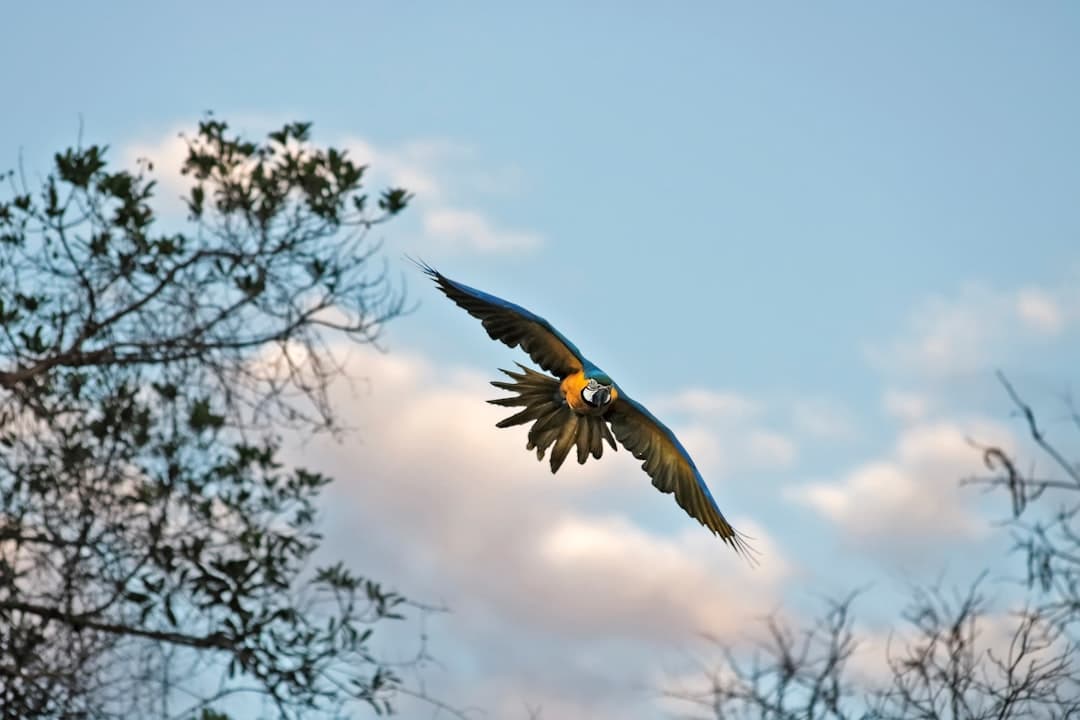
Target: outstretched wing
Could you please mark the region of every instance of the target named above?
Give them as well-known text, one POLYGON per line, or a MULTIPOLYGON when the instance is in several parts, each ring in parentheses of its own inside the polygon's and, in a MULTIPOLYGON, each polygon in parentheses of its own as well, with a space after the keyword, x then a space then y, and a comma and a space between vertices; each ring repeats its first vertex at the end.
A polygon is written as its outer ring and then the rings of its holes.
POLYGON ((735 530, 723 516, 690 456, 672 432, 643 406, 624 394, 620 388, 616 401, 605 417, 610 421, 616 439, 637 458, 643 460, 642 468, 652 479, 654 486, 664 493, 674 493, 676 501, 686 512, 752 562, 754 553, 745 536, 735 530))
POLYGON ((436 283, 440 290, 458 305, 480 320, 491 338, 502 342, 512 348, 519 346, 542 368, 562 378, 582 370, 587 363, 576 347, 547 321, 522 307, 481 291, 451 280, 424 263, 417 263, 436 283))

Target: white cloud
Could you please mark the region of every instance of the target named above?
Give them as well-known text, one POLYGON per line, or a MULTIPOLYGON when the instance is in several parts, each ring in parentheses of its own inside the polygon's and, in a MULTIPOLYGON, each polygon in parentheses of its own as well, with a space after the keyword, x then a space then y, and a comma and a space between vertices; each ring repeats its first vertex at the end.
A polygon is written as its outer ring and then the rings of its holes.
POLYGON ((873 343, 866 347, 867 357, 879 368, 888 372, 909 372, 937 378, 975 372, 987 372, 1021 353, 1067 331, 1080 308, 1080 293, 1070 281, 1040 288, 998 289, 979 284, 968 284, 953 294, 937 294, 924 299, 911 313, 903 330, 890 339, 873 343))
POLYGON ((1016 310, 1021 320, 1029 327, 1047 335, 1058 335, 1065 327, 1064 313, 1058 301, 1046 292, 1035 288, 1029 288, 1019 291, 1016 295, 1016 310))
POLYGON ((487 217, 477 211, 449 208, 439 208, 423 213, 423 227, 429 236, 437 240, 439 247, 460 250, 469 250, 482 253, 532 250, 542 245, 542 237, 536 233, 496 228, 487 217))
POLYGON ((416 144, 397 150, 378 148, 367 140, 355 137, 349 137, 342 143, 355 162, 368 166, 370 172, 375 176, 385 180, 387 184, 405 187, 419 198, 426 200, 438 200, 443 193, 443 189, 432 168, 433 161, 443 153, 451 150, 451 146, 441 147, 435 143, 416 144))
POLYGON ((793 465, 799 453, 795 440, 769 426, 766 409, 762 403, 741 393, 693 387, 675 391, 653 403, 655 411, 663 417, 688 415, 693 420, 685 425, 664 421, 671 426, 698 466, 711 477, 730 475, 748 470, 787 468, 793 465))
POLYGON ((370 165, 375 179, 391 185, 404 187, 414 194, 413 206, 418 214, 426 243, 436 250, 482 254, 530 251, 540 246, 544 239, 536 232, 502 227, 485 212, 475 207, 463 206, 462 191, 472 188, 474 193, 483 194, 493 171, 476 167, 470 148, 446 140, 432 139, 413 141, 396 148, 381 148, 361 138, 352 137, 343 142, 351 155, 360 162, 370 165), (463 182, 462 178, 480 178, 477 182, 463 182))
POLYGON ((797 447, 793 441, 780 433, 763 430, 754 430, 749 433, 746 440, 747 454, 754 466, 764 468, 786 468, 793 465, 797 457, 797 447))
POLYGON ((344 144, 352 150, 364 151, 381 166, 385 166, 396 180, 412 188, 409 177, 420 177, 420 184, 416 186, 432 199, 443 199, 460 191, 470 196, 484 196, 514 194, 522 190, 524 183, 522 171, 518 167, 503 165, 493 167, 481 162, 474 148, 445 138, 430 138, 408 141, 393 149, 388 148, 378 151, 368 141, 351 137, 344 144))
POLYGON ((675 652, 699 631, 734 638, 746 618, 773 604, 790 567, 762 529, 736 514, 732 522, 753 537, 764 563, 756 570, 687 516, 678 534, 662 534, 634 524, 628 517, 644 498, 658 506, 674 503, 671 496, 656 492, 628 452, 610 453, 581 467, 571 458, 556 476, 524 449, 525 429, 498 430, 492 426, 507 412, 482 402, 490 396, 486 376, 466 371, 445 372, 422 358, 398 352, 387 355, 358 348, 348 362, 349 375, 376 378, 367 393, 338 396, 345 422, 358 428, 359 442, 313 441, 295 458, 337 477, 327 502, 329 550, 347 554, 358 571, 391 581, 414 597, 443 601, 453 610, 433 650, 446 663, 476 668, 483 681, 455 680, 450 691, 464 703, 491 708, 522 707, 523 700, 565 717, 619 718, 652 716, 652 694, 640 690, 654 668, 647 659, 664 652, 675 652))
POLYGON ((732 571, 727 560, 705 560, 717 549, 716 540, 695 525, 670 538, 646 532, 620 517, 589 518, 569 514, 550 527, 540 542, 540 557, 549 572, 574 583, 580 594, 571 612, 560 618, 560 627, 577 633, 610 632, 623 635, 632 626, 639 633, 657 633, 655 639, 662 642, 670 631, 688 637, 697 630, 705 630, 733 638, 742 624, 740 619, 757 611, 753 600, 731 593, 727 584, 718 581, 721 573, 752 578, 757 582, 780 579, 787 572, 780 555, 758 528, 738 523, 758 544, 757 549, 769 559, 762 578, 741 566, 732 571), (693 601, 671 603, 670 596, 682 596, 693 601), (617 601, 612 603, 611 589, 618 589, 617 601))
POLYGON ((119 161, 124 168, 133 168, 138 160, 149 160, 152 164, 151 175, 157 183, 157 196, 166 212, 178 214, 185 212, 185 207, 181 198, 188 196, 190 189, 190 178, 180 173, 188 153, 187 145, 181 134, 191 135, 195 129, 177 126, 156 137, 136 140, 122 147, 119 154, 119 161))
POLYGON ((887 389, 883 395, 882 402, 883 407, 890 416, 905 422, 914 422, 922 420, 929 414, 932 405, 929 397, 922 393, 892 389, 887 389))
POLYGON ((965 370, 988 362, 987 354, 995 326, 1002 321, 1002 316, 1011 317, 1007 299, 980 287, 968 287, 955 299, 938 295, 929 298, 919 305, 909 319, 907 330, 893 341, 871 347, 869 351, 871 359, 887 370, 909 369, 933 375, 965 370))
POLYGON ((959 479, 972 474, 979 466, 980 456, 968 441, 969 436, 1005 448, 1012 446, 1008 432, 994 423, 975 421, 966 424, 936 422, 913 425, 902 432, 888 457, 861 464, 837 482, 821 482, 787 488, 785 494, 789 498, 813 508, 835 525, 840 536, 858 540, 869 540, 896 551, 924 551, 945 540, 962 541, 982 537, 988 530, 988 522, 974 509, 972 492, 959 486, 959 479))
POLYGON ((798 456, 798 447, 794 440, 781 433, 751 424, 736 427, 711 424, 701 421, 685 425, 669 425, 703 474, 713 482, 749 471, 784 469, 793 466, 798 456))
POLYGON ((657 404, 658 409, 664 411, 685 412, 700 416, 707 416, 713 418, 738 421, 750 419, 760 414, 761 408, 758 403, 739 393, 728 391, 719 391, 702 388, 688 388, 670 395, 657 404))
POLYGON ((848 411, 833 401, 822 397, 796 400, 791 407, 791 419, 795 430, 812 438, 827 440, 846 440, 856 436, 855 423, 848 411))

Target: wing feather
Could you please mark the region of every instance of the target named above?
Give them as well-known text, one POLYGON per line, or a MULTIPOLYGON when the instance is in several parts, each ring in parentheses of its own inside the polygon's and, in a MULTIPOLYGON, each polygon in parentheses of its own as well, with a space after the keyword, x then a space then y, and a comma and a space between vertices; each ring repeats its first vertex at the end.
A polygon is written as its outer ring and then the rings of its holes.
POLYGON ((602 441, 607 438, 615 450, 615 442, 604 420, 598 416, 577 415, 566 403, 559 389, 559 380, 520 365, 521 373, 501 370, 515 382, 493 381, 495 387, 511 391, 514 395, 487 401, 498 406, 519 408, 516 413, 496 423, 496 427, 505 428, 532 422, 528 432, 527 450, 536 450, 538 459, 542 460, 547 449, 555 444, 550 461, 554 473, 561 467, 572 448, 576 445, 578 462, 584 465, 590 453, 597 459, 601 458, 603 450, 602 441))
POLYGON ((690 456, 672 432, 643 406, 632 399, 619 389, 617 399, 606 417, 610 423, 616 439, 638 459, 643 461, 642 467, 652 480, 655 487, 662 492, 674 494, 676 502, 690 515, 740 553, 753 562, 754 551, 743 534, 736 531, 724 517, 690 456))
POLYGON ((560 433, 552 450, 550 461, 551 472, 556 473, 565 460, 571 448, 574 446, 576 438, 578 425, 578 415, 571 411, 570 416, 560 429, 560 433))
POLYGON ((596 418, 596 422, 591 424, 593 427, 590 438, 590 451, 593 457, 597 459, 601 457, 603 450, 604 435, 608 432, 606 422, 599 418, 596 418))
POLYGON ((422 270, 433 279, 441 291, 455 303, 480 320, 490 337, 512 347, 520 347, 542 368, 562 378, 582 370, 589 363, 575 346, 546 320, 520 306, 450 279, 427 265, 417 262, 422 270))
POLYGON ((577 459, 579 464, 584 464, 588 458, 592 442, 591 440, 593 424, 590 417, 585 417, 578 427, 576 440, 577 446, 577 459))

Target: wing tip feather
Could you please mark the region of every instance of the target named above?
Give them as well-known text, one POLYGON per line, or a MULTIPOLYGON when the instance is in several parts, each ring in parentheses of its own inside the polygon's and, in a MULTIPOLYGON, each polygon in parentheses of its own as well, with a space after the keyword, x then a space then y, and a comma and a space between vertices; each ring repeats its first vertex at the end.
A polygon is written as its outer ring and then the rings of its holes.
POLYGON ((433 279, 439 279, 440 273, 433 268, 421 258, 414 258, 406 253, 402 255, 414 265, 427 275, 433 279))
POLYGON ((744 559, 751 568, 759 567, 761 563, 761 552, 753 546, 752 542, 754 538, 737 530, 729 524, 725 523, 728 527, 724 528, 728 531, 726 535, 723 528, 719 531, 713 529, 713 533, 719 536, 724 543, 732 547, 738 555, 744 559))

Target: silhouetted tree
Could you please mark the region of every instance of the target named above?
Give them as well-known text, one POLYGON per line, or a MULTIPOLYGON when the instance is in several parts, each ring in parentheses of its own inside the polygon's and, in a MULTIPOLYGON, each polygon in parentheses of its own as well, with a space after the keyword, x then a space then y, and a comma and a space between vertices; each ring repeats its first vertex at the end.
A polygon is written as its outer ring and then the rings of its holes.
MULTIPOLYGON (((887 678, 876 682, 851 667, 859 642, 853 626, 854 594, 831 604, 826 613, 808 628, 794 629, 773 616, 767 621, 768 637, 750 656, 727 648, 720 662, 706 674, 707 686, 702 690, 669 689, 666 694, 708 711, 703 717, 773 720, 849 720, 857 718, 948 720, 983 720, 1017 718, 1068 718, 1080 716, 1080 667, 1076 660, 1076 635, 1080 611, 1080 468, 1046 437, 1033 412, 1002 374, 999 378, 1036 446, 1049 462, 1051 474, 1023 473, 1019 461, 1000 447, 976 445, 993 475, 962 481, 1008 493, 1011 511, 1008 525, 1026 565, 1027 606, 1011 615, 1006 641, 995 644, 990 625, 991 603, 981 589, 984 574, 963 592, 946 592, 941 586, 915 589, 903 612, 903 627, 892 635, 880 664, 887 678), (1058 505, 1044 512, 1052 501, 1058 505)), ((1080 430, 1080 416, 1069 401, 1071 422, 1080 430)))
POLYGON ((402 296, 388 280, 368 230, 404 209, 409 198, 402 189, 388 189, 372 200, 363 189, 364 169, 340 150, 313 146, 306 123, 289 124, 257 143, 230 133, 226 123, 207 117, 187 143, 187 220, 168 232, 157 215, 149 162, 132 171, 110 169, 104 146, 75 147, 57 154, 51 172, 33 188, 19 172, 7 175, 10 193, 0 204, 0 714, 4 717, 215 717, 211 704, 233 693, 255 692, 288 718, 359 702, 387 712, 399 678, 371 649, 371 630, 382 620, 399 617, 405 599, 339 565, 315 568, 308 562, 319 544, 314 502, 328 478, 278 460, 280 428, 334 428, 327 386, 340 371, 328 343, 344 338, 368 344, 402 309, 402 296))

